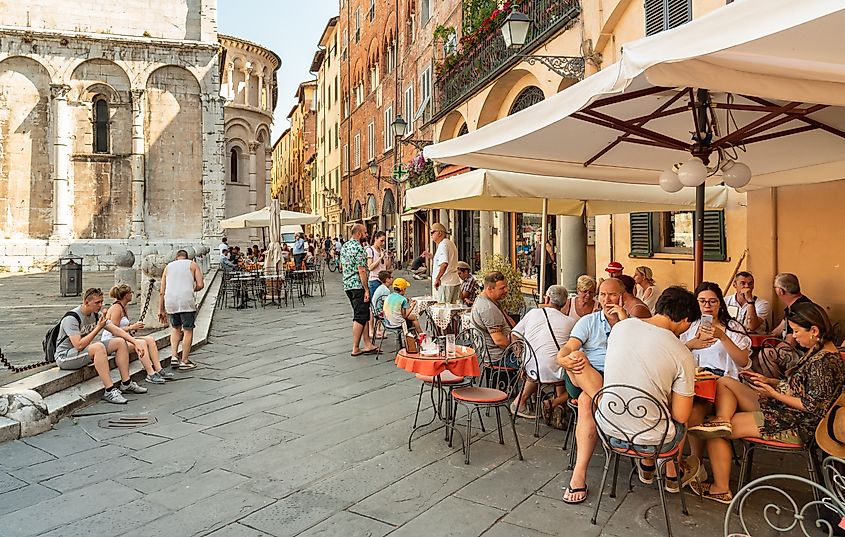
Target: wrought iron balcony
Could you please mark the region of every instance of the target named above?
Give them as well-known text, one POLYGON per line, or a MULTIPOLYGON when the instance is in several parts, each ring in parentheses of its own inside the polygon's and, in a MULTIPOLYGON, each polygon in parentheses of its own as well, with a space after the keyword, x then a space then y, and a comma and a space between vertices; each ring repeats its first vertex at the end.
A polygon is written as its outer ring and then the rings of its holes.
MULTIPOLYGON (((463 51, 457 62, 440 73, 434 84, 434 120, 438 119, 522 60, 524 55, 540 47, 556 34, 573 23, 581 12, 579 0, 525 0, 518 5, 518 9, 530 17, 532 22, 525 45, 520 49, 508 49, 498 28, 482 37, 467 50, 463 51)), ((580 73, 573 72, 576 78, 583 77, 584 62, 580 62, 580 73)))

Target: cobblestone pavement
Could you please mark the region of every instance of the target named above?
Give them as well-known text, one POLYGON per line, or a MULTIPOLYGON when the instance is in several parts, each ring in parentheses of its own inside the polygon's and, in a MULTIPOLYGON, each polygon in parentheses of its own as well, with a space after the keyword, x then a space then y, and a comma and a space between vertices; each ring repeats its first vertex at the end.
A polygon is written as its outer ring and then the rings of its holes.
MULTIPOLYGON (((60 297, 59 271, 49 273, 29 274, 7 273, 0 275, 0 348, 7 359, 14 365, 19 366, 43 361, 42 341, 47 330, 57 322, 65 312, 81 303, 81 297, 60 297)), ((83 277, 83 289, 91 287, 101 287, 106 294, 114 284, 114 275, 110 272, 84 272, 83 277)), ((0 365, 0 385, 14 381, 33 372, 15 374, 0 365)))
MULTIPOLYGON (((460 448, 447 448, 440 429, 421 436, 408 452, 407 441, 420 384, 388 358, 349 357, 350 308, 336 276, 329 274, 328 296, 309 299, 306 307, 218 311, 208 343, 192 356, 201 367, 164 386, 149 386, 149 394, 132 396, 125 408, 100 403, 82 410, 43 435, 0 445, 0 533, 3 537, 148 536, 276 537, 329 535, 356 536, 517 536, 580 535, 645 536, 666 534, 657 489, 638 485, 631 494, 620 481, 618 498, 603 497, 597 527, 590 523, 604 456, 596 455, 591 471, 589 501, 579 506, 565 506, 560 497, 568 478, 561 432, 543 427, 541 439, 532 437, 533 423, 518 423, 525 461, 516 459, 512 436, 505 434, 505 445, 498 444, 492 418, 486 418, 488 433, 475 437, 471 465, 465 465, 460 448), (136 430, 99 428, 99 420, 122 415, 151 415, 158 422, 136 430)), ((669 495, 669 510, 676 536, 720 535, 725 511, 721 505, 688 497, 692 516, 681 517, 677 495, 669 495)))

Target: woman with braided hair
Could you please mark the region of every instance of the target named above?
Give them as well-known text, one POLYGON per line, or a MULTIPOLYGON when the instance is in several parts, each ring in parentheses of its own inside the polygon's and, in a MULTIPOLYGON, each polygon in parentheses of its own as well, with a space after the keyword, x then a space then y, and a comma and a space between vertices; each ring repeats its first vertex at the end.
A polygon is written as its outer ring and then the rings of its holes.
MULTIPOLYGON (((128 344, 130 352, 134 350, 136 345, 144 346, 144 352, 139 354, 139 359, 147 373, 146 381, 153 384, 164 384, 166 379, 173 379, 175 374, 163 370, 160 362, 158 349, 155 340, 150 336, 135 336, 136 344, 128 344)), ((109 296, 116 300, 106 313, 106 318, 115 325, 131 333, 144 328, 144 322, 131 323, 129 318, 127 309, 133 298, 133 291, 129 285, 121 284, 112 288, 109 292, 109 296)), ((113 335, 107 331, 103 331, 101 339, 105 345, 113 335)))

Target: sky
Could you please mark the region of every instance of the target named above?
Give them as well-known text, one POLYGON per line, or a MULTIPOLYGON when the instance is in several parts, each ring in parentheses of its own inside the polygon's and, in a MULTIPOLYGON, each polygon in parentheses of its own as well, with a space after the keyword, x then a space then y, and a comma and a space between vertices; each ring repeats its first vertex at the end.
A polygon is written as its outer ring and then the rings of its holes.
POLYGON ((293 0, 218 0, 218 32, 257 43, 273 51, 281 58, 282 64, 277 74, 279 91, 272 134, 272 143, 289 125, 286 116, 296 102, 295 91, 301 82, 314 78, 309 69, 321 35, 329 19, 338 14, 338 0, 308 0, 304 2, 293 0))

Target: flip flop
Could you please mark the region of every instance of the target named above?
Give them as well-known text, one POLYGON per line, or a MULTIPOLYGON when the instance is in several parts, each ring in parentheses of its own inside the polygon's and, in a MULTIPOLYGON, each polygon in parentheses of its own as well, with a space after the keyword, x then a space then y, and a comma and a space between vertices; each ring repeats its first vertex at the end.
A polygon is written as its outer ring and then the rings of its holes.
POLYGON ((584 502, 587 498, 588 489, 586 485, 580 488, 573 488, 571 486, 567 486, 562 498, 565 503, 570 504, 579 504, 584 502), (567 495, 577 494, 584 493, 584 495, 582 499, 575 501, 565 499, 567 495))
POLYGON ((362 354, 369 355, 377 354, 379 351, 378 347, 374 347, 374 348, 364 351, 362 351, 362 354))
POLYGON ((350 356, 355 357, 360 356, 364 354, 364 352, 360 351, 356 353, 354 353, 354 352, 350 354, 350 356))
POLYGON ((187 362, 180 362, 179 367, 180 370, 191 370, 196 368, 198 366, 194 363, 189 361, 187 362))

